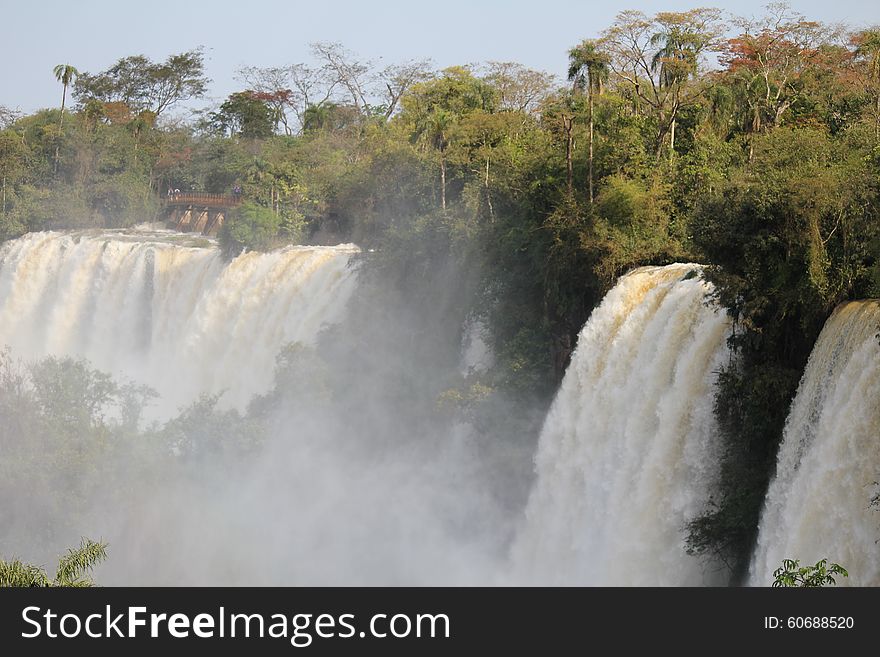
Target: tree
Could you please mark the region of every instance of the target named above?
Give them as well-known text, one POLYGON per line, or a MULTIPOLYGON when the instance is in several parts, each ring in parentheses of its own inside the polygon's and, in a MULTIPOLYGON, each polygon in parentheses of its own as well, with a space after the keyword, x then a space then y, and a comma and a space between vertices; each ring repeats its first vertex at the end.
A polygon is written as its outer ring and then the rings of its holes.
POLYGON ((52 430, 59 435, 85 434, 90 429, 103 423, 105 411, 115 403, 118 387, 110 375, 93 369, 88 362, 81 359, 48 357, 30 365, 30 374, 34 399, 52 430))
POLYGON ((302 134, 329 133, 338 133, 360 124, 361 115, 357 107, 349 104, 339 104, 329 101, 315 105, 309 106, 302 115, 302 134))
MULTIPOLYGON (((681 85, 697 72, 699 51, 704 47, 703 41, 706 36, 690 31, 691 27, 684 21, 671 20, 663 22, 662 29, 651 37, 651 44, 658 48, 651 61, 652 72, 659 73, 659 82, 662 87, 675 89, 674 103, 679 104, 681 85)), ((675 132, 678 112, 673 112, 670 121, 670 156, 675 154, 675 132)))
POLYGON ((312 51, 316 58, 323 62, 327 70, 331 72, 335 82, 346 90, 350 98, 351 104, 358 108, 363 117, 370 114, 370 105, 368 99, 368 87, 372 63, 358 61, 355 55, 338 43, 317 42, 310 44, 312 51))
POLYGON ((864 63, 865 74, 865 85, 870 95, 874 95, 874 117, 875 139, 880 141, 880 28, 874 28, 857 33, 851 40, 856 47, 854 55, 864 63))
POLYGON ((216 112, 211 113, 208 120, 210 128, 216 133, 224 135, 237 135, 249 139, 264 139, 269 137, 274 133, 276 115, 265 101, 257 94, 252 91, 244 91, 231 94, 216 112))
POLYGON ((712 193, 705 193, 689 224, 696 245, 711 264, 705 274, 715 287, 715 295, 737 326, 729 342, 734 358, 720 370, 715 402, 715 415, 723 441, 719 488, 708 511, 691 523, 689 541, 694 551, 720 554, 741 575, 745 574, 789 408, 818 334, 833 309, 843 300, 876 296, 878 240, 876 170, 866 157, 853 156, 852 143, 834 138, 826 130, 788 124, 754 137, 754 157, 728 173, 712 193))
POLYGON ((541 106, 549 97, 552 92, 555 77, 545 72, 533 70, 514 62, 504 62, 490 61, 487 65, 487 71, 483 79, 496 90, 498 95, 498 110, 503 111, 512 111, 530 113, 537 113, 541 106))
POLYGON ((662 12, 651 18, 639 11, 624 11, 617 16, 613 25, 604 31, 600 43, 609 55, 609 65, 618 82, 627 86, 630 92, 652 112, 657 125, 655 155, 659 160, 666 137, 672 132, 681 109, 694 103, 702 95, 704 85, 689 86, 688 81, 698 73, 699 65, 705 56, 717 50, 722 27, 720 9, 699 8, 683 12, 662 12))
POLYGON ((300 63, 289 67, 290 79, 296 102, 291 105, 300 123, 300 128, 303 128, 305 112, 312 106, 320 106, 331 101, 340 82, 328 65, 317 68, 313 68, 300 63))
POLYGON ((602 94, 604 84, 607 80, 609 73, 609 58, 607 54, 601 51, 597 42, 593 40, 586 40, 569 51, 569 63, 568 78, 573 84, 573 90, 580 91, 586 89, 588 100, 589 142, 588 175, 588 198, 591 205, 594 200, 593 160, 594 156, 594 94, 602 94))
POLYGON ((0 559, 0 587, 93 587, 94 583, 89 576, 90 571, 99 563, 107 558, 106 543, 83 538, 79 547, 75 549, 71 548, 59 561, 54 578, 50 579, 46 571, 41 567, 25 563, 15 559, 8 561, 0 559))
POLYGON ((465 115, 476 110, 493 111, 496 105, 496 92, 483 81, 473 76, 470 70, 464 67, 451 67, 443 71, 443 77, 414 85, 404 100, 403 121, 409 123, 411 139, 415 142, 424 144, 439 155, 441 179, 441 208, 446 210, 447 174, 447 151, 456 124, 465 115))
POLYGON ((768 127, 779 127, 786 115, 804 93, 804 77, 819 64, 821 47, 828 43, 831 35, 830 31, 820 23, 806 20, 803 15, 793 13, 786 3, 773 3, 768 7, 771 13, 757 20, 740 19, 738 23, 743 32, 738 36, 726 42, 720 59, 748 105, 751 116, 750 132, 757 133, 768 127))
POLYGON ((170 55, 165 62, 150 66, 148 70, 149 97, 153 104, 151 108, 157 117, 166 109, 179 102, 201 97, 206 93, 209 80, 204 75, 203 53, 198 49, 192 51, 170 55))
POLYGON ((822 559, 814 565, 800 566, 798 560, 784 559, 782 566, 773 573, 774 579, 772 587, 822 587, 828 585, 836 585, 835 575, 840 575, 848 578, 848 572, 837 563, 827 564, 827 559, 822 559))
POLYGON ((490 185, 490 166, 504 159, 509 150, 505 154, 505 146, 516 140, 529 128, 534 128, 535 122, 522 112, 507 111, 492 113, 477 109, 463 116, 456 125, 450 160, 466 166, 481 181, 482 197, 490 221, 495 221, 496 217, 490 185))
MULTIPOLYGON (((78 70, 69 64, 59 64, 54 67, 53 72, 57 80, 62 83, 63 87, 61 109, 59 123, 59 139, 62 133, 66 99, 67 90, 69 85, 74 81, 79 74, 78 70)), ((59 144, 56 143, 54 168, 57 173, 59 150, 59 144)))
POLYGON ((440 155, 441 181, 441 209, 446 210, 447 172, 447 159, 446 155, 449 144, 449 133, 454 117, 450 111, 444 108, 437 108, 426 116, 420 128, 423 136, 427 141, 440 155))
POLYGON ((163 63, 155 63, 142 55, 131 56, 120 59, 112 67, 98 74, 83 73, 79 75, 74 88, 74 94, 83 106, 92 98, 105 103, 122 102, 135 114, 148 109, 158 117, 167 109, 180 102, 202 97, 206 92, 209 79, 204 76, 204 58, 201 48, 183 53, 171 55, 163 63))
POLYGON ((246 83, 251 90, 272 109, 274 117, 284 128, 285 134, 290 135, 294 133, 293 123, 298 123, 301 131, 304 127, 305 114, 313 107, 317 107, 330 103, 341 83, 338 71, 325 62, 322 66, 315 68, 301 63, 282 67, 246 67, 239 69, 236 78, 246 83), (293 113, 292 120, 287 114, 293 113))
POLYGON ((20 111, 11 109, 0 104, 0 129, 5 129, 11 126, 22 115, 20 111))
POLYGON ((245 82, 249 89, 253 90, 254 95, 267 104, 271 109, 275 123, 283 126, 285 135, 292 135, 293 131, 288 116, 288 112, 292 112, 299 118, 302 112, 301 104, 305 98, 302 90, 295 90, 297 77, 297 67, 245 67, 238 70, 236 79, 245 82))
POLYGON ((269 250, 273 245, 280 227, 280 218, 272 209, 246 200, 236 211, 230 213, 222 228, 221 239, 229 252, 240 252, 242 248, 261 250, 269 250))
POLYGON ((431 66, 429 60, 412 60, 400 65, 392 65, 385 68, 379 76, 383 87, 382 92, 385 102, 384 118, 386 121, 395 113, 404 94, 415 84, 429 80, 432 76, 431 66))
MULTIPOLYGON (((5 220, 7 209, 7 187, 10 182, 14 183, 21 175, 25 168, 25 161, 27 150, 23 143, 21 136, 10 130, 2 130, 0 134, 0 182, 2 189, 2 203, 0 209, 5 220)), ((4 226, 0 231, 0 240, 8 237, 4 226)))
POLYGON ((272 127, 273 132, 277 131, 279 125, 283 126, 284 134, 289 136, 293 134, 288 119, 286 109, 290 106, 293 96, 293 92, 289 89, 279 89, 271 92, 251 90, 253 98, 264 103, 269 110, 272 127))
POLYGON ((271 108, 276 124, 281 124, 286 135, 294 134, 287 115, 288 110, 296 112, 297 102, 296 94, 291 88, 291 72, 290 67, 246 67, 238 70, 236 78, 246 83, 249 89, 253 90, 254 95, 264 102, 271 108))
POLYGON ((63 90, 61 108, 61 116, 59 125, 63 125, 63 119, 65 107, 67 90, 69 85, 74 81, 79 74, 77 69, 69 64, 60 64, 54 67, 53 72, 57 80, 63 84, 63 90))

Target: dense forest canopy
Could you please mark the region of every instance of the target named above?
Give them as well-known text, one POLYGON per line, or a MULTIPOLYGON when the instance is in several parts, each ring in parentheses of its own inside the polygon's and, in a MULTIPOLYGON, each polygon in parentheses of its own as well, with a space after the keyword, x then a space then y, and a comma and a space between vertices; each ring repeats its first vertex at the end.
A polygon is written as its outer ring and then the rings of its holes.
MULTIPOLYGON (((724 485, 705 513, 690 526, 690 550, 717 554, 742 574, 789 404, 818 331, 834 306, 846 299, 880 296, 880 27, 853 31, 813 21, 776 3, 757 19, 744 21, 710 8, 652 14, 624 10, 597 38, 570 45, 568 81, 508 61, 433 70, 429 62, 415 60, 381 68, 334 43, 314 43, 312 62, 239 70, 241 90, 189 121, 171 117, 171 110, 208 92, 202 51, 196 48, 154 63, 142 55, 126 55, 102 72, 77 71, 74 62, 57 67, 59 106, 24 116, 0 107, 0 239, 12 239, 28 231, 87 227, 116 228, 162 219, 166 189, 226 193, 239 186, 244 203, 225 223, 220 241, 230 254, 292 243, 356 242, 367 250, 384 283, 414 297, 440 272, 459 266, 479 273, 459 311, 485 319, 497 359, 490 371, 444 397, 477 418, 487 390, 548 399, 563 373, 581 325, 616 277, 635 266, 687 260, 706 263, 720 302, 736 320, 735 357, 723 373, 715 408, 725 434, 724 485)), ((33 369, 27 396, 35 418, 49 412, 38 404, 42 369, 33 369)))

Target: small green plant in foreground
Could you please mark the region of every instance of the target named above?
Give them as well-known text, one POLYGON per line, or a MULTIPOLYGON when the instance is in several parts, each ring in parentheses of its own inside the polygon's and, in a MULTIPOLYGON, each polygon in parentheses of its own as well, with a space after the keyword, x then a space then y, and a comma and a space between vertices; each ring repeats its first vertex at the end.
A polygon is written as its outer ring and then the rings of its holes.
POLYGON ((76 549, 71 548, 66 555, 61 558, 57 567, 55 577, 51 579, 43 568, 14 559, 10 561, 0 560, 0 587, 90 587, 95 585, 88 575, 93 568, 107 557, 106 548, 108 544, 83 538, 80 547, 76 549))
POLYGON ((822 559, 814 565, 800 566, 799 560, 784 559, 782 566, 773 572, 774 578, 773 587, 821 587, 827 585, 836 585, 835 575, 840 575, 848 578, 848 572, 837 563, 827 564, 827 559, 822 559))

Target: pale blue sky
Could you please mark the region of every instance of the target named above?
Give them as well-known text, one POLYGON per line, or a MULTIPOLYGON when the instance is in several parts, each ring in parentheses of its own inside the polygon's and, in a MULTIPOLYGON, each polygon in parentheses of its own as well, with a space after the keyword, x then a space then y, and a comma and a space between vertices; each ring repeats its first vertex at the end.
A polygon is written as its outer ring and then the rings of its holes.
MULTIPOLYGON (((710 5, 745 15, 759 14, 766 0, 719 1, 633 0, 623 3, 563 0, 443 0, 428 2, 394 0, 359 2, 344 0, 275 1, 263 0, 228 1, 168 0, 133 3, 113 0, 0 0, 3 34, 0 44, 0 104, 27 112, 60 103, 60 87, 51 73, 56 63, 71 63, 82 71, 97 72, 110 66, 120 57, 141 53, 156 61, 201 45, 206 48, 206 74, 211 78, 210 97, 219 100, 242 86, 233 79, 236 69, 246 65, 273 66, 309 61, 309 42, 336 40, 363 57, 386 63, 429 57, 440 67, 493 60, 517 62, 562 76, 565 70, 567 48, 607 27, 620 9, 635 8, 649 13, 710 5)), ((864 0, 793 0, 792 7, 814 19, 860 27, 880 23, 880 2, 864 0)))

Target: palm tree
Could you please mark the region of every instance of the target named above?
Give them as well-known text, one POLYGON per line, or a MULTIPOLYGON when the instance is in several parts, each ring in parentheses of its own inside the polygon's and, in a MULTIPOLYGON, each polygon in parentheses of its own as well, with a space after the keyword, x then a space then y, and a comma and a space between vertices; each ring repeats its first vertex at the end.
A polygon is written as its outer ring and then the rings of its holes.
POLYGON ((321 131, 329 127, 331 123, 331 118, 333 113, 337 107, 335 103, 327 101, 316 104, 310 104, 303 113, 302 120, 302 129, 304 133, 321 131))
MULTIPOLYGON (((59 122, 59 140, 62 131, 65 106, 66 102, 66 93, 69 86, 79 74, 78 70, 69 64, 60 64, 54 67, 53 72, 57 80, 63 84, 63 91, 61 107, 61 114, 59 122)), ((57 171, 59 152, 59 143, 56 143, 54 169, 56 173, 57 171)))
POLYGON ((59 561, 54 578, 50 578, 46 571, 41 567, 22 562, 16 559, 8 561, 0 559, 0 587, 90 587, 95 585, 89 576, 91 570, 107 557, 106 543, 83 538, 78 548, 70 549, 59 561))
POLYGON ((589 201, 592 205, 594 198, 593 173, 594 143, 594 122, 593 118, 594 94, 601 95, 609 74, 609 56, 600 50, 596 40, 586 40, 569 51, 569 63, 568 78, 573 84, 573 91, 582 91, 586 90, 588 98, 589 142, 589 155, 588 178, 589 201))

